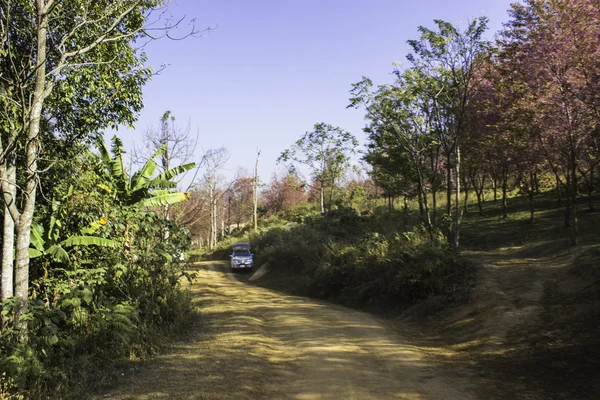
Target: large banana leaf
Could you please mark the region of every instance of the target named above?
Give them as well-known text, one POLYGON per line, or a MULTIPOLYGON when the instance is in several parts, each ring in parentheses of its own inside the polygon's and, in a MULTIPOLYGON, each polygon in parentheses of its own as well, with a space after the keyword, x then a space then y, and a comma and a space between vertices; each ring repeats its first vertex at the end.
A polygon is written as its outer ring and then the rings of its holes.
POLYGON ((166 150, 166 146, 161 146, 150 158, 144 165, 140 171, 136 173, 132 179, 132 192, 144 187, 147 187, 147 183, 151 180, 157 167, 155 160, 158 156, 163 154, 166 150))
MULTIPOLYGON (((106 183, 115 188, 120 188, 122 191, 126 177, 124 177, 121 169, 117 161, 118 157, 112 158, 111 154, 102 138, 98 138, 95 144, 100 155, 101 163, 101 167, 98 172, 100 176, 104 177, 106 179, 106 183)), ((109 189, 104 188, 108 193, 112 193, 112 189, 109 189)))
POLYGON ((68 263, 70 260, 68 254, 63 247, 59 244, 52 246, 48 249, 47 248, 46 254, 48 254, 57 260, 64 263, 68 263))
POLYGON ((176 189, 177 187, 177 182, 175 182, 168 180, 160 180, 157 177, 147 184, 147 185, 153 189, 176 189))
POLYGON ((100 154, 100 157, 102 161, 105 166, 109 166, 112 165, 112 161, 113 161, 109 151, 105 144, 103 139, 100 136, 96 141, 96 146, 100 154))
POLYGON ((41 237, 39 234, 41 226, 40 228, 39 225, 33 227, 31 244, 37 247, 28 249, 30 259, 31 258, 36 258, 45 255, 49 255, 56 260, 67 264, 70 260, 65 247, 94 245, 98 246, 115 248, 120 246, 119 242, 108 239, 92 236, 75 236, 67 239, 58 244, 53 245, 46 249, 43 246, 39 240, 41 237))
POLYGON ((119 242, 112 240, 104 238, 92 236, 73 236, 61 242, 61 245, 66 247, 77 246, 89 246, 91 245, 114 248, 120 246, 119 242))
POLYGON ((160 190, 151 192, 151 197, 141 200, 138 204, 142 206, 152 207, 161 206, 182 202, 187 200, 191 197, 190 193, 184 192, 174 192, 166 190, 160 190))
POLYGON ((128 177, 125 171, 125 169, 122 155, 125 153, 124 147, 122 141, 115 135, 111 138, 112 145, 111 150, 114 156, 111 161, 110 170, 111 177, 118 189, 123 193, 129 193, 131 185, 128 177))
POLYGON ((156 181, 160 181, 164 180, 169 181, 176 176, 187 171, 192 169, 196 167, 196 163, 187 163, 189 164, 184 164, 170 169, 164 172, 151 181, 149 185, 151 187, 156 187, 152 185, 156 181))
MULTIPOLYGON (((42 252, 34 248, 29 248, 28 251, 30 260, 31 259, 36 258, 42 256, 43 254, 42 252)), ((14 254, 13 257, 14 259, 14 254)))
POLYGON ((31 233, 31 237, 30 242, 40 254, 44 251, 44 247, 45 243, 43 236, 44 230, 42 226, 38 224, 33 224, 32 226, 31 233))

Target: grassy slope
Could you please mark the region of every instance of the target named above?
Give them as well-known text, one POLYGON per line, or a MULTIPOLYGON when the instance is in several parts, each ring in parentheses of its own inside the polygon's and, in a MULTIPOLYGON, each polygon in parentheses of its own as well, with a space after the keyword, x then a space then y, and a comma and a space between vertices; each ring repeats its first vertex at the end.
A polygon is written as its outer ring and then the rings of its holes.
MULTIPOLYGON (((589 399, 600 398, 600 319, 600 213, 587 211, 587 201, 582 200, 578 213, 579 219, 580 244, 576 249, 569 245, 570 230, 564 227, 564 207, 559 207, 552 193, 536 196, 536 222, 529 222, 529 205, 526 198, 511 198, 508 205, 509 218, 502 219, 501 202, 485 202, 483 217, 478 216, 476 205, 472 205, 464 219, 461 240, 463 254, 481 266, 477 287, 467 304, 457 304, 425 320, 423 316, 432 309, 426 304, 420 304, 407 311, 399 321, 404 325, 411 320, 423 335, 414 341, 432 348, 431 356, 448 365, 467 366, 479 378, 488 381, 487 389, 477 389, 479 398, 552 399, 589 399)), ((292 268, 272 268, 264 277, 252 283, 294 294, 306 294, 306 288, 292 268)))
POLYGON ((579 214, 580 247, 574 248, 569 245, 569 229, 563 227, 564 210, 551 195, 542 195, 535 199, 539 209, 535 223, 528 222, 529 215, 527 200, 516 198, 511 200, 509 218, 502 220, 499 204, 487 203, 482 218, 474 212, 465 219, 462 242, 467 255, 481 264, 479 284, 469 304, 447 310, 428 324, 430 334, 427 340, 444 346, 451 344, 451 353, 440 352, 439 356, 447 362, 459 365, 472 364, 476 374, 485 374, 489 382, 489 392, 479 394, 484 398, 561 399, 600 399, 600 323, 600 213, 587 211, 587 204, 581 204, 579 214))
MULTIPOLYGON (((600 212, 588 212, 586 200, 579 207, 580 247, 574 248, 569 245, 570 230, 564 227, 564 207, 559 207, 552 193, 536 196, 536 222, 530 223, 528 199, 516 197, 509 200, 508 219, 501 218, 501 201, 484 203, 484 216, 478 216, 476 205, 472 205, 464 220, 462 235, 463 254, 480 265, 479 282, 469 302, 453 306, 424 322, 422 317, 432 309, 425 302, 406 311, 401 323, 412 321, 426 333, 418 342, 432 346, 432 356, 449 365, 472 366, 472 372, 490 383, 478 396, 482 398, 563 399, 585 399, 600 398, 600 378, 597 373, 600 363, 600 212)), ((288 269, 272 268, 257 284, 295 294, 304 294, 297 275, 288 269)))

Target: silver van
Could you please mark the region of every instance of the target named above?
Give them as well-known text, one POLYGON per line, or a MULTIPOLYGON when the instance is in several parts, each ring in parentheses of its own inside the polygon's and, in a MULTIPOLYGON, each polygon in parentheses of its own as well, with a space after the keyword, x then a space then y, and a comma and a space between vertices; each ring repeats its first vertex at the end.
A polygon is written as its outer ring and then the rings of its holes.
POLYGON ((231 261, 231 267, 232 271, 242 270, 246 270, 251 271, 253 267, 253 255, 250 250, 250 244, 245 242, 237 242, 232 245, 232 254, 230 255, 231 261))

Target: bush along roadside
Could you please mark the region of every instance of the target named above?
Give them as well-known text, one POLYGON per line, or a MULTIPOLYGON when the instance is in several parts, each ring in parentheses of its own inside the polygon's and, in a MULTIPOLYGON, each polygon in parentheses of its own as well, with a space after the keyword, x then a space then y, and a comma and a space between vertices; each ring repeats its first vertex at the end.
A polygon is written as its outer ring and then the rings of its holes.
POLYGON ((81 398, 98 384, 104 372, 121 361, 151 355, 174 333, 181 333, 197 318, 197 313, 183 284, 190 276, 179 256, 189 249, 190 231, 163 216, 166 205, 185 199, 187 194, 168 189, 152 188, 151 183, 156 180, 161 186, 173 187, 160 175, 153 180, 155 165, 152 158, 141 171, 131 177, 124 175, 119 153, 112 157, 106 152, 104 160, 91 154, 85 155, 82 164, 97 164, 95 169, 82 167, 73 182, 62 182, 54 187, 52 194, 55 199, 37 214, 32 234, 30 254, 30 289, 27 306, 24 312, 17 297, 8 298, 1 306, 2 322, 0 333, 0 398, 81 398))
POLYGON ((250 242, 256 254, 257 266, 269 261, 270 268, 269 277, 259 284, 298 294, 303 294, 356 307, 375 307, 386 310, 401 309, 427 299, 434 307, 430 311, 439 310, 449 303, 466 300, 475 282, 476 268, 458 253, 446 245, 442 236, 432 241, 423 227, 417 226, 401 229, 404 223, 401 215, 378 215, 360 216, 352 209, 344 208, 336 210, 325 216, 315 216, 305 219, 303 223, 284 224, 255 232, 249 232, 242 237, 233 238, 213 252, 211 257, 226 258, 229 241, 242 240, 250 242))

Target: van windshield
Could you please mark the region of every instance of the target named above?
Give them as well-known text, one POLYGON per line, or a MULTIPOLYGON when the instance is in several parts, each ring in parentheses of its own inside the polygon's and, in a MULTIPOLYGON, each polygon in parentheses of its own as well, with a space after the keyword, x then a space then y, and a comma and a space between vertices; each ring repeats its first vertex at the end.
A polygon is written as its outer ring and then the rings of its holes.
POLYGON ((233 252, 233 256, 236 257, 247 257, 251 256, 251 254, 249 250, 234 250, 233 252))

